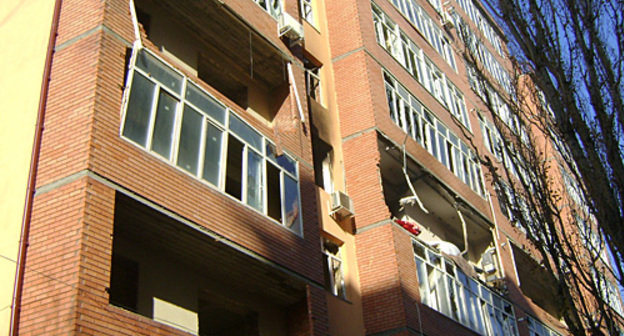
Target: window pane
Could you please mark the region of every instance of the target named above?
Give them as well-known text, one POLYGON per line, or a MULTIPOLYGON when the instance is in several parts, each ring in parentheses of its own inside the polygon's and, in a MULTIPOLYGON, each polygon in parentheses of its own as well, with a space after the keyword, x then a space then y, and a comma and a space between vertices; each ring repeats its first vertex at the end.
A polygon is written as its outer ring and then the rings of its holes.
POLYGON ((340 297, 344 297, 344 283, 342 275, 341 266, 341 261, 336 258, 331 258, 331 270, 333 278, 332 279, 332 290, 333 294, 340 297))
POLYGON ((282 221, 282 210, 281 195, 280 184, 281 186, 280 177, 280 170, 271 163, 267 163, 267 215, 281 223, 282 221))
POLYGON ((138 55, 136 63, 137 67, 145 71, 151 77, 155 79, 174 92, 179 94, 182 86, 182 76, 174 71, 169 67, 154 57, 143 50, 138 55))
POLYGON ((159 96, 156 115, 156 119, 153 132, 151 149, 157 153, 168 159, 170 158, 173 136, 173 128, 175 120, 175 113, 177 104, 177 100, 172 96, 161 89, 159 96))
POLYGON ((430 153, 437 158, 439 158, 437 151, 436 133, 433 127, 429 126, 429 131, 431 142, 430 141, 431 146, 430 153))
POLYGON ((259 151, 262 151, 262 136, 239 118, 235 115, 231 113, 230 115, 229 126, 230 130, 239 136, 244 140, 250 145, 259 151))
POLYGON ((183 116, 180 138, 178 160, 177 165, 181 168, 193 174, 197 174, 199 158, 199 151, 201 139, 201 131, 203 118, 202 115, 189 106, 185 106, 183 116))
POLYGON ((425 252, 425 248, 419 243, 415 241, 412 242, 414 243, 412 243, 414 251, 416 255, 421 257, 422 259, 426 260, 425 252))
POLYGON ((227 159, 226 176, 225 192, 242 201, 242 166, 243 144, 233 136, 229 134, 228 139, 227 159))
POLYGON ((459 292, 456 292, 455 282, 451 276, 447 276, 447 284, 446 282, 449 298, 450 306, 449 308, 451 316, 454 320, 459 320, 460 315, 459 296, 459 292))
POLYGON ((436 269, 429 265, 425 268, 427 269, 427 274, 429 289, 429 293, 428 297, 429 301, 429 306, 434 309, 440 311, 440 307, 439 296, 440 289, 438 287, 438 281, 439 275, 436 269))
POLYGON ((251 150, 248 150, 247 175, 247 204, 260 211, 264 210, 263 209, 263 190, 262 185, 263 180, 262 175, 262 166, 263 160, 258 154, 251 150))
POLYGON ((206 122, 206 133, 204 154, 203 179, 219 187, 219 179, 221 155, 222 131, 209 122, 206 122))
POLYGON ((186 99, 193 104, 203 112, 209 115, 223 125, 225 124, 225 114, 226 108, 217 102, 198 87, 192 83, 188 82, 186 93, 186 99))
POLYGON ((122 134, 131 140, 145 147, 146 145, 151 109, 153 101, 155 85, 139 73, 135 72, 131 86, 131 90, 122 134))
POLYGON ((449 167, 447 155, 447 149, 446 142, 445 138, 439 135, 438 140, 439 155, 439 159, 445 166, 449 167))
POLYGON ((390 116, 392 120, 396 123, 398 119, 394 105, 393 90, 393 88, 386 84, 385 89, 386 87, 386 92, 388 104, 389 106, 390 116))
POLYGON ((296 162, 289 157, 285 153, 277 157, 275 145, 267 143, 266 148, 266 154, 268 158, 272 161, 276 163, 284 169, 295 176, 297 176, 296 171, 296 162))
POLYGON ((420 294, 422 303, 426 305, 429 305, 427 285, 427 281, 428 279, 427 277, 426 266, 424 262, 417 258, 415 258, 417 268, 419 285, 420 294))
POLYGON ((284 175, 284 194, 285 222, 284 224, 295 232, 299 233, 301 229, 301 212, 299 202, 299 193, 296 180, 293 179, 286 175, 284 175))

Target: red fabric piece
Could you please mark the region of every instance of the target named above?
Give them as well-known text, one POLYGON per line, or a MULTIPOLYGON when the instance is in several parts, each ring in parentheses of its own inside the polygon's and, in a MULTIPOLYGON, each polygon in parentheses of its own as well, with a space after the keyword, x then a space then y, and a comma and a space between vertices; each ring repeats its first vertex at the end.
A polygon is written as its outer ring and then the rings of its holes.
POLYGON ((411 223, 411 222, 398 219, 395 219, 394 222, 400 225, 409 232, 415 235, 419 235, 421 233, 421 229, 414 223, 411 223))

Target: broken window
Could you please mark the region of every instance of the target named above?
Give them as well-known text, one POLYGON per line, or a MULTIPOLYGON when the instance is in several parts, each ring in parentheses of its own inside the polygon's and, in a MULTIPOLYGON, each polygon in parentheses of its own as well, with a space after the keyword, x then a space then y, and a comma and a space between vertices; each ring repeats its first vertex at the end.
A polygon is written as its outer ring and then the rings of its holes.
POLYGON ((341 249, 339 245, 334 243, 327 239, 323 239, 324 269, 326 287, 335 295, 342 298, 346 298, 346 294, 343 270, 343 263, 341 255, 341 249))
POLYGON ((313 9, 312 0, 301 0, 301 14, 302 18, 312 25, 315 26, 314 17, 314 13, 313 9))
POLYGON ((137 50, 136 63, 130 74, 132 78, 121 132, 122 136, 195 177, 202 180, 277 221, 295 232, 300 234, 302 225, 297 163, 286 154, 278 154, 273 144, 239 117, 195 84, 146 50, 137 50))
POLYGON ((252 0, 256 3, 263 9, 275 18, 278 18, 282 12, 281 7, 281 1, 279 0, 252 0))
POLYGON ((310 99, 314 100, 320 104, 322 104, 321 78, 320 75, 320 66, 315 66, 310 63, 309 62, 306 66, 305 74, 306 78, 306 83, 307 93, 310 99))
POLYGON ((562 335, 551 329, 545 324, 531 316, 527 315, 526 318, 530 336, 560 336, 562 335))
POLYGON ((334 191, 333 178, 333 147, 318 136, 317 132, 313 132, 312 136, 313 146, 313 154, 315 178, 316 185, 323 188, 327 193, 331 193, 334 191))
POLYGON ((420 242, 413 240, 414 256, 418 274, 420 292, 422 303, 443 314, 455 320, 482 335, 518 335, 513 308, 510 302, 504 299, 476 280, 468 276, 450 260, 420 242))

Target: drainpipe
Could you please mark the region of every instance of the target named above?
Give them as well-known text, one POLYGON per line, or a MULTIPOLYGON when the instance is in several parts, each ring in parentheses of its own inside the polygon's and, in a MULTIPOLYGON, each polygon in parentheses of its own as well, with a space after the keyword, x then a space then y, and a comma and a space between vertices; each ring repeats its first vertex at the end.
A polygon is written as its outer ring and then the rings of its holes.
POLYGON ((19 323, 25 266, 29 235, 37 172, 41 143, 42 134, 44 126, 45 109, 47 102, 51 69, 59 22, 62 0, 56 0, 55 2, 45 62, 39 102, 38 107, 37 118, 32 151, 27 187, 23 217, 21 228, 20 239, 16 264, 16 272, 10 320, 10 324, 9 335, 16 336, 19 334, 19 323))

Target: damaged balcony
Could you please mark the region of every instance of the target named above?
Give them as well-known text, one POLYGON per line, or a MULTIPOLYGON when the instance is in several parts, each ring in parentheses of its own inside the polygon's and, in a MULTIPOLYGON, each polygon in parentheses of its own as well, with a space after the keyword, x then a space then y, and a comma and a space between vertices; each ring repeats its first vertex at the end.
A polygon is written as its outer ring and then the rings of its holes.
POLYGON ((552 274, 547 271, 546 267, 539 262, 533 257, 515 244, 511 243, 512 250, 521 290, 523 294, 529 298, 538 306, 556 318, 561 319, 563 315, 562 309, 559 303, 561 300, 558 293, 557 284, 558 280, 552 274))
MULTIPOLYGON (((197 1, 185 0, 173 2, 158 0, 135 0, 138 22, 151 43, 180 68, 204 81, 242 108, 254 112, 271 122, 289 94, 287 62, 291 57, 274 42, 264 37, 240 17, 218 1, 197 1)), ((274 19, 267 15, 266 20, 273 24, 274 19)))
POLYGON ((410 224, 418 228, 410 231, 418 238, 412 240, 414 256, 418 277, 420 296, 422 304, 446 316, 481 335, 491 336, 500 335, 518 335, 513 305, 503 297, 504 287, 504 276, 499 264, 492 228, 486 218, 418 164, 404 155, 403 150, 382 139, 378 143, 380 154, 380 168, 385 201, 394 219, 409 231, 410 224))
POLYGON ((483 216, 421 166, 410 159, 406 155, 406 171, 416 195, 415 195, 407 181, 404 171, 404 156, 401 148, 381 139, 378 143, 381 155, 380 166, 384 195, 388 208, 394 218, 417 224, 422 231, 418 238, 448 255, 455 255, 455 260, 461 263, 468 262, 473 270, 470 274, 478 273, 483 281, 493 281, 500 277, 495 256, 494 241, 490 224, 483 216))
POLYGON ((109 294, 111 304, 192 334, 205 335, 290 335, 291 324, 308 321, 307 312, 306 286, 304 281, 278 268, 270 262, 253 256, 236 246, 209 236, 201 229, 188 223, 183 223, 124 195, 117 193, 115 207, 112 266, 109 294))

